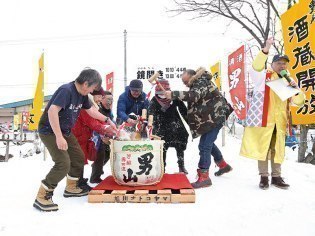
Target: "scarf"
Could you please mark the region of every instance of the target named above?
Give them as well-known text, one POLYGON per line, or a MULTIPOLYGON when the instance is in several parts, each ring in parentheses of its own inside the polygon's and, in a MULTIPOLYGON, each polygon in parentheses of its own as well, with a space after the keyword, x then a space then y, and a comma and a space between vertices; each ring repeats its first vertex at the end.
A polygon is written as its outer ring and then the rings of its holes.
POLYGON ((164 98, 160 98, 159 95, 155 95, 155 97, 158 102, 161 106, 161 110, 164 112, 166 112, 166 111, 171 105, 171 100, 164 98))

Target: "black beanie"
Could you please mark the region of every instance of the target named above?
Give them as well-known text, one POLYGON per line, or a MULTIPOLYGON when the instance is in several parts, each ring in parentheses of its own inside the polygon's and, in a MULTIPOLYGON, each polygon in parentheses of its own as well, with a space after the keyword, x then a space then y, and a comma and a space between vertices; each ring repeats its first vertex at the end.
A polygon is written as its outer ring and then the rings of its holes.
POLYGON ((132 89, 137 89, 142 90, 143 88, 143 84, 141 80, 135 79, 131 81, 129 85, 129 88, 132 89))

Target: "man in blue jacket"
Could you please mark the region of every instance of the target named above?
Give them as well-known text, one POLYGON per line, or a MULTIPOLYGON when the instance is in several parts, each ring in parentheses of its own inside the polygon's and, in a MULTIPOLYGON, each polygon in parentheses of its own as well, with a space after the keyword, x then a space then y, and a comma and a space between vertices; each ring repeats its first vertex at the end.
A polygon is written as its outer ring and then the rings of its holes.
MULTIPOLYGON (((130 118, 129 117, 129 113, 133 113, 136 115, 141 115, 142 113, 142 109, 148 109, 149 103, 148 99, 146 99, 146 95, 143 91, 143 85, 141 81, 142 80, 135 79, 130 82, 129 86, 126 87, 125 92, 120 95, 118 100, 117 109, 117 120, 121 120, 123 122, 127 122, 134 125, 136 124, 136 121, 130 118)), ((116 121, 119 123, 121 122, 116 121)))

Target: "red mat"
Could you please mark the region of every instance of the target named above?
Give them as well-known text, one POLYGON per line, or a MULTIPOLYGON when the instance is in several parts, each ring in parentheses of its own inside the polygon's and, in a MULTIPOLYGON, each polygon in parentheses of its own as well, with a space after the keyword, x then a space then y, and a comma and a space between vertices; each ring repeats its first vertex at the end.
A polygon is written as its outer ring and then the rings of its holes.
POLYGON ((163 178, 162 178, 161 182, 156 185, 144 186, 137 186, 135 187, 118 185, 115 181, 113 177, 114 176, 109 176, 105 179, 92 190, 125 190, 129 191, 136 190, 154 190, 173 189, 177 189, 175 190, 184 189, 192 189, 192 187, 190 183, 185 174, 164 174, 163 178))

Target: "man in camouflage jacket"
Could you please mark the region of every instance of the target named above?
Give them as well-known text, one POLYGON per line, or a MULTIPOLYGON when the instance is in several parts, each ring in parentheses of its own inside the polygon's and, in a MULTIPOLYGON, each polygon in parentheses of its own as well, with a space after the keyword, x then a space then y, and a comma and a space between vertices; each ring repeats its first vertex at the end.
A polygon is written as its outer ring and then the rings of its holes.
POLYGON ((218 147, 214 143, 221 128, 230 112, 228 105, 225 99, 211 80, 212 76, 204 68, 200 68, 196 71, 192 70, 187 70, 183 73, 182 78, 183 83, 189 88, 189 91, 171 91, 173 92, 166 91, 165 96, 170 99, 174 100, 179 99, 188 103, 188 122, 193 138, 196 138, 200 136, 199 149, 200 160, 198 166, 198 180, 191 185, 195 188, 207 187, 212 185, 211 179, 209 177, 209 170, 211 163, 211 154, 214 158, 214 161, 220 169, 214 175, 219 176, 232 170, 231 166, 226 163, 218 147))

